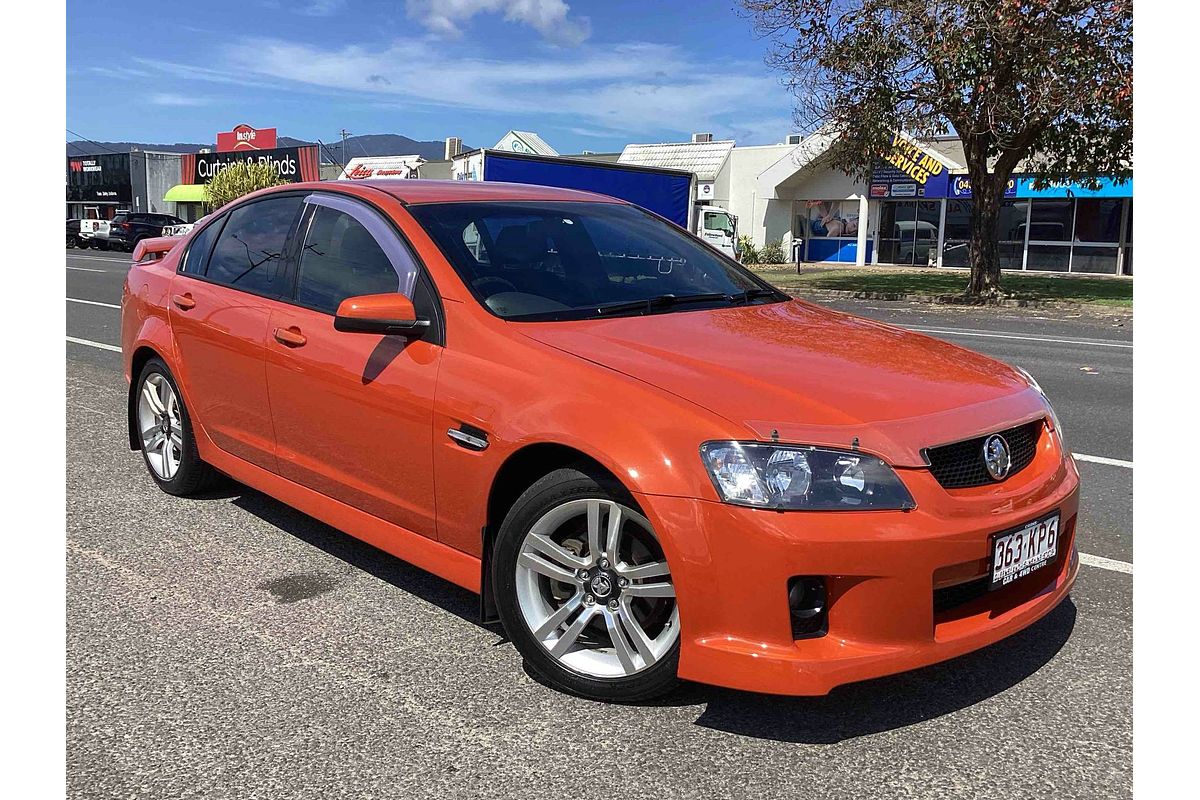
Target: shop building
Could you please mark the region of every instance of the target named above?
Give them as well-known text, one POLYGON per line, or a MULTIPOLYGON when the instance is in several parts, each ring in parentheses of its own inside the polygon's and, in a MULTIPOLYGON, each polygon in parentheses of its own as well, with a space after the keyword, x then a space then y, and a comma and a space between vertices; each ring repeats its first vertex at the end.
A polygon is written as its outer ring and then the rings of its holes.
POLYGON ((66 219, 111 219, 118 210, 130 209, 133 199, 133 191, 130 173, 130 153, 107 153, 87 156, 68 156, 66 166, 66 219))
POLYGON ((181 154, 135 150, 128 153, 109 153, 86 156, 68 156, 67 161, 67 218, 92 219, 110 219, 120 211, 177 214, 176 204, 164 198, 166 191, 179 177, 181 154))
MULTIPOLYGON (((918 142, 898 135, 890 153, 873 168, 870 181, 854 179, 831 166, 832 135, 790 136, 781 144, 738 148, 731 142, 712 142, 700 133, 687 142, 627 146, 621 157, 622 162, 692 169, 700 186, 709 185, 707 202, 727 209, 739 219, 739 230, 761 248, 767 242, 781 242, 785 252, 804 262, 967 267, 972 197, 961 143, 952 137, 918 142), (715 145, 720 145, 720 161, 714 164, 710 157, 715 145)), ((999 242, 1003 269, 1104 274, 1132 274, 1132 182, 1101 178, 1096 188, 1073 183, 1035 190, 1036 173, 1018 172, 1010 183, 1001 212, 999 242)))

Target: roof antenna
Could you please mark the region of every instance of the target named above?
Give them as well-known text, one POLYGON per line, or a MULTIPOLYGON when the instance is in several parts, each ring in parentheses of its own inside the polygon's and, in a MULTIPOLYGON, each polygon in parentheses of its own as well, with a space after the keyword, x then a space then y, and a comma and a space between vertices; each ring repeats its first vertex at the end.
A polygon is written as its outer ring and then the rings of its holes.
POLYGON ((851 445, 852 450, 856 451, 859 450, 859 437, 855 436, 852 440, 851 445))
POLYGON ((772 441, 777 443, 779 440, 779 433, 777 429, 772 429, 771 435, 772 441))

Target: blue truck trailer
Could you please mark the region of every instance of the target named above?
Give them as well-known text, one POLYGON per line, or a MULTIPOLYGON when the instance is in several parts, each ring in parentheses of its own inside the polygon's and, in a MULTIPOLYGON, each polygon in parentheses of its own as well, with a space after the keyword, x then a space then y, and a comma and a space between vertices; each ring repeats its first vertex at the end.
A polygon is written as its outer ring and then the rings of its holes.
POLYGON ((485 149, 459 154, 452 163, 452 177, 459 180, 477 180, 519 183, 590 191, 628 201, 655 213, 695 234, 732 257, 736 256, 736 218, 723 208, 696 203, 694 176, 692 172, 588 159, 584 157, 543 156, 485 149))

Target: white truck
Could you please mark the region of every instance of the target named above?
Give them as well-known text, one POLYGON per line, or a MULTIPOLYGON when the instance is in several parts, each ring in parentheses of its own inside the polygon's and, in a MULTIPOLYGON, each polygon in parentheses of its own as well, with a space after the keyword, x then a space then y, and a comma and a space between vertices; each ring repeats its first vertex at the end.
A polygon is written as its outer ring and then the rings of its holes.
POLYGON ((737 245, 738 241, 737 224, 737 217, 721 207, 708 205, 695 206, 692 224, 692 232, 709 244, 732 258, 738 258, 737 245))

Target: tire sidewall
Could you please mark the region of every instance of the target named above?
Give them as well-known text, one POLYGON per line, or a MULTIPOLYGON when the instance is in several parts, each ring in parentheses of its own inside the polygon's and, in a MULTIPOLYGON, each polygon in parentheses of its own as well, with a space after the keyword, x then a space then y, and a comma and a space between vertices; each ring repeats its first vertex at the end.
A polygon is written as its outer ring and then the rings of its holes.
POLYGON ((590 499, 612 500, 641 512, 639 507, 627 491, 613 480, 590 470, 567 468, 550 473, 532 486, 514 503, 497 534, 492 561, 492 582, 498 613, 507 634, 527 663, 537 675, 557 687, 580 696, 608 702, 634 702, 660 696, 675 687, 680 641, 678 637, 670 651, 651 667, 632 676, 620 678, 596 678, 571 670, 554 659, 533 635, 520 608, 516 592, 516 572, 517 560, 525 535, 542 515, 551 509, 571 500, 590 499))

